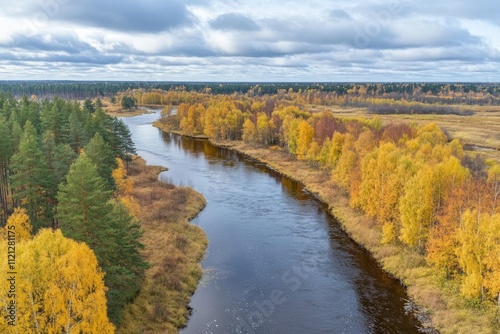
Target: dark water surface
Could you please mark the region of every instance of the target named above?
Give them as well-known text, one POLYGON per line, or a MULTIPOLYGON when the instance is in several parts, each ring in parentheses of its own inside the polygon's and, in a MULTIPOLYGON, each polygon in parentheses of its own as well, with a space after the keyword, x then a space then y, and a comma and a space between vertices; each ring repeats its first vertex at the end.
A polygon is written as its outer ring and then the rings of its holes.
POLYGON ((207 206, 193 222, 205 230, 209 240, 209 247, 203 265, 205 272, 201 282, 190 304, 193 312, 187 327, 180 332, 184 334, 205 333, 282 333, 286 334, 329 333, 419 333, 417 319, 411 314, 405 314, 406 295, 403 288, 381 270, 370 256, 347 237, 323 205, 303 190, 300 184, 280 175, 261 164, 229 150, 215 147, 206 141, 189 139, 162 133, 150 124, 159 117, 157 113, 122 119, 130 128, 138 153, 150 164, 166 166, 170 170, 161 174, 161 178, 177 184, 192 186, 207 198, 207 206))

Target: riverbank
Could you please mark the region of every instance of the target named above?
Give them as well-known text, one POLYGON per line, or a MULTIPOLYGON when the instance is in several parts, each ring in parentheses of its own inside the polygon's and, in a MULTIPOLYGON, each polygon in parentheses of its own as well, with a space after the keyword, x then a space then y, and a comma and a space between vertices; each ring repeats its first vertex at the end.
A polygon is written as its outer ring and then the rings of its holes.
MULTIPOLYGON (((474 307, 466 304, 459 296, 457 286, 449 283, 444 284, 439 275, 433 269, 428 267, 423 256, 401 245, 396 244, 380 245, 379 241, 382 233, 381 229, 374 220, 364 215, 361 211, 350 208, 347 195, 332 182, 328 172, 311 166, 305 162, 298 161, 287 153, 279 149, 270 149, 256 148, 241 142, 211 142, 215 145, 230 148, 264 163, 273 169, 303 184, 308 191, 315 195, 318 199, 327 204, 332 215, 336 217, 346 232, 360 245, 367 249, 380 264, 383 269, 401 281, 407 288, 408 294, 428 317, 421 314, 421 320, 427 328, 435 327, 443 333, 495 333, 498 323, 493 323, 498 316, 494 308, 474 307)), ((156 122, 154 126, 161 127, 161 123, 156 122)))
POLYGON ((133 302, 128 305, 124 313, 124 321, 116 333, 177 333, 179 329, 186 325, 190 312, 188 304, 202 274, 200 262, 205 253, 208 241, 203 229, 189 223, 206 205, 204 196, 189 187, 177 187, 158 180, 158 174, 165 169, 158 166, 147 166, 145 161, 137 156, 130 164, 128 172, 134 183, 134 187, 132 195, 137 202, 142 227, 144 231, 141 241, 145 246, 143 254, 150 267, 146 272, 144 281, 140 292, 133 302))
POLYGON ((138 116, 144 114, 151 113, 151 112, 145 109, 141 108, 136 108, 136 109, 128 111, 128 110, 119 109, 115 110, 106 110, 106 111, 110 116, 117 117, 129 117, 138 116))

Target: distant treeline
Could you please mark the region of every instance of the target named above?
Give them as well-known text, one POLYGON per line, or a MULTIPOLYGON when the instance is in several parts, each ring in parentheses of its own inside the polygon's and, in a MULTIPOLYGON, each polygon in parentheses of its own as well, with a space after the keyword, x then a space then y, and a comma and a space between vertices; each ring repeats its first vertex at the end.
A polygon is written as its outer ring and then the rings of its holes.
POLYGON ((394 103, 374 104, 369 104, 368 109, 369 113, 382 115, 393 114, 429 114, 452 115, 469 116, 474 114, 474 111, 470 109, 463 109, 459 107, 438 105, 434 105, 415 102, 407 103, 402 101, 398 101, 394 103))
POLYGON ((218 95, 243 94, 251 96, 280 95, 291 93, 297 93, 307 97, 310 102, 318 102, 326 105, 336 98, 348 96, 357 97, 380 97, 426 103, 479 105, 500 105, 500 84, 496 83, 353 83, 224 83, 191 82, 110 81, 0 81, 0 91, 9 92, 19 99, 23 95, 30 97, 34 95, 40 98, 51 98, 56 96, 67 99, 81 99, 113 96, 120 92, 130 90, 141 89, 147 91, 156 90, 175 91, 182 90, 190 92, 208 93, 218 95))

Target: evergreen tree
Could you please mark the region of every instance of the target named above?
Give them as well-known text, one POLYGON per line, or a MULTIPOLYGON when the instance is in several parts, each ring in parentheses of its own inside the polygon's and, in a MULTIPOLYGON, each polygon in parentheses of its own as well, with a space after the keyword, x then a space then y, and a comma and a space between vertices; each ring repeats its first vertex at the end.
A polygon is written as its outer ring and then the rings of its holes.
POLYGON ((95 102, 96 107, 98 108, 102 108, 103 105, 101 99, 99 98, 97 98, 95 102))
POLYGON ((142 235, 142 231, 138 222, 132 217, 127 209, 120 201, 113 204, 113 209, 109 218, 109 223, 114 231, 113 248, 114 252, 110 252, 109 265, 105 267, 106 275, 106 284, 109 289, 107 294, 109 311, 109 317, 117 324, 121 323, 123 307, 139 292, 145 269, 148 267, 147 263, 143 260, 139 250, 145 247, 138 241, 142 235))
POLYGON ((99 133, 96 134, 85 147, 84 150, 87 157, 96 165, 99 176, 104 180, 107 189, 114 190, 115 188, 114 180, 112 176, 112 171, 117 167, 117 163, 114 155, 109 145, 107 144, 99 133))
POLYGON ((17 152, 19 148, 20 141, 23 134, 23 130, 22 128, 17 121, 13 123, 11 123, 11 147, 13 152, 17 152))
POLYGON ((57 197, 59 203, 57 209, 57 216, 60 222, 60 227, 65 235, 79 241, 84 241, 93 249, 100 260, 100 256, 107 247, 111 247, 111 240, 113 232, 110 227, 108 221, 108 216, 112 210, 112 206, 109 202, 111 195, 111 191, 106 189, 105 183, 98 173, 95 164, 83 153, 71 167, 66 179, 66 184, 60 184, 59 191, 57 197))
POLYGON ((86 111, 90 113, 94 113, 95 111, 95 107, 91 100, 90 99, 86 99, 84 102, 84 106, 83 107, 86 111))
POLYGON ((10 131, 7 123, 5 119, 0 115, 0 138, 2 139, 0 142, 0 223, 3 224, 6 222, 6 218, 8 214, 9 177, 8 169, 12 153, 12 149, 10 135, 10 131))
POLYGON ((56 98, 51 102, 45 105, 43 105, 41 115, 41 128, 44 132, 49 130, 54 133, 56 143, 58 144, 61 142, 67 142, 69 134, 69 115, 71 107, 70 104, 60 99, 56 98))
POLYGON ((130 155, 136 153, 135 145, 131 138, 131 134, 129 128, 122 121, 115 117, 111 121, 111 125, 112 125, 110 137, 108 142, 115 155, 121 158, 128 163, 130 160, 130 155))
POLYGON ((96 166, 84 152, 71 167, 67 177, 67 183, 61 185, 58 195, 59 200, 57 217, 64 234, 72 239, 85 242, 93 249, 105 273, 105 281, 107 288, 109 318, 116 324, 120 324, 124 305, 134 297, 138 291, 144 270, 148 265, 140 258, 139 249, 143 247, 138 241, 142 233, 139 226, 121 204, 111 202, 112 194, 99 174, 96 166))
POLYGON ((88 140, 87 134, 84 127, 79 118, 77 112, 72 111, 69 117, 69 143, 75 152, 76 152, 81 148, 87 144, 88 140))
POLYGON ((13 192, 13 198, 26 209, 33 223, 35 229, 40 227, 42 218, 44 201, 44 181, 46 172, 47 172, 43 156, 35 129, 29 120, 27 121, 25 127, 17 153, 13 155, 12 159, 11 168, 14 174, 11 177, 13 192))
POLYGON ((46 205, 46 215, 47 219, 52 219, 53 227, 57 227, 57 223, 54 219, 55 210, 57 205, 57 194, 59 185, 64 181, 71 165, 77 157, 76 153, 72 149, 68 144, 62 144, 56 145, 54 136, 51 131, 44 132, 42 143, 42 147, 47 169, 43 184, 46 191, 47 202, 46 205))
POLYGON ((123 109, 126 109, 130 111, 130 110, 135 108, 136 106, 136 102, 134 98, 127 96, 123 96, 122 98, 121 105, 123 109))

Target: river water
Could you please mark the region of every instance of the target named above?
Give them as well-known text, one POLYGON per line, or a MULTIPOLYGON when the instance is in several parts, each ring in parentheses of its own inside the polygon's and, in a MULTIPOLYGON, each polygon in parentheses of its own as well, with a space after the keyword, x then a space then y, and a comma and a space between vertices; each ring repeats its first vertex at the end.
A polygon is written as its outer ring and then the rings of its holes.
POLYGON ((413 314, 406 314, 407 297, 403 288, 393 279, 383 272, 369 254, 349 239, 323 205, 306 192, 299 183, 282 176, 259 163, 227 149, 215 147, 205 140, 195 140, 163 133, 150 124, 160 116, 158 109, 154 113, 122 119, 130 128, 138 153, 150 164, 170 168, 159 177, 175 184, 193 187, 205 196, 208 205, 193 222, 206 231, 209 241, 208 251, 203 262, 204 275, 191 301, 192 315, 182 334, 209 333, 281 333, 285 334, 346 333, 418 333, 419 322, 413 314))

